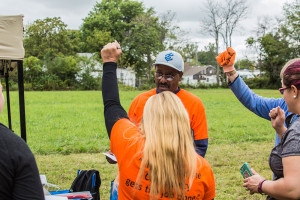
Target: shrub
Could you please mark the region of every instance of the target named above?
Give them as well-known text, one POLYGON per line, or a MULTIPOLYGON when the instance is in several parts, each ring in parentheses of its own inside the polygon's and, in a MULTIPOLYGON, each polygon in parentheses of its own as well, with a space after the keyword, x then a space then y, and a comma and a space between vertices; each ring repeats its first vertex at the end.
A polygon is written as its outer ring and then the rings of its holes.
POLYGON ((244 79, 244 82, 250 87, 248 88, 255 89, 266 89, 275 88, 271 86, 270 86, 269 82, 269 78, 265 77, 257 77, 259 78, 244 79))
POLYGON ((24 90, 27 91, 31 91, 32 89, 32 83, 24 83, 24 90))
POLYGON ((118 83, 119 90, 132 91, 137 89, 134 87, 125 85, 120 82, 118 82, 118 83))
POLYGON ((155 84, 156 83, 145 83, 140 85, 139 85, 137 89, 140 90, 148 90, 152 89, 156 87, 155 84))
POLYGON ((196 88, 203 89, 217 88, 221 87, 216 83, 212 84, 207 84, 199 83, 196 85, 185 84, 179 83, 179 87, 184 88, 189 88, 198 89, 196 88))

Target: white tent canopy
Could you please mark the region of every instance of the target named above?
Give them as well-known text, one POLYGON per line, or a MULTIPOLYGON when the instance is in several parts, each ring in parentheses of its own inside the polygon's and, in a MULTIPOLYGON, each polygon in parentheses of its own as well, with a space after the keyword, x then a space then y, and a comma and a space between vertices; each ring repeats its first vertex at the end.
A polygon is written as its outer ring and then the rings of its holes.
POLYGON ((25 109, 24 91, 23 70, 23 63, 25 51, 23 45, 23 15, 5 16, 0 15, 0 78, 4 77, 6 82, 5 83, 7 101, 6 101, 8 113, 8 118, 9 128, 12 129, 11 122, 10 105, 9 88, 9 84, 8 79, 11 73, 13 73, 17 68, 18 74, 19 102, 20 118, 21 137, 26 141, 26 132, 25 109))
POLYGON ((23 60, 24 58, 25 50, 24 52, 23 41, 23 15, 6 16, 0 15, 0 60, 23 60))

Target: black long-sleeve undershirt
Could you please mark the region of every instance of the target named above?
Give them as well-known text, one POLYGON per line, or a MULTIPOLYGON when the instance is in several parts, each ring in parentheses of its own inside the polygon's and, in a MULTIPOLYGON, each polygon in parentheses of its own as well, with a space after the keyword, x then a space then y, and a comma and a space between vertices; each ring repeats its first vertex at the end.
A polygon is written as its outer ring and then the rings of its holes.
POLYGON ((108 62, 103 64, 103 68, 102 87, 102 94, 104 106, 104 111, 105 123, 109 138, 111 133, 112 128, 117 121, 122 118, 126 118, 129 119, 129 118, 126 112, 120 103, 118 87, 117 76, 116 74, 117 64, 113 62, 108 62))

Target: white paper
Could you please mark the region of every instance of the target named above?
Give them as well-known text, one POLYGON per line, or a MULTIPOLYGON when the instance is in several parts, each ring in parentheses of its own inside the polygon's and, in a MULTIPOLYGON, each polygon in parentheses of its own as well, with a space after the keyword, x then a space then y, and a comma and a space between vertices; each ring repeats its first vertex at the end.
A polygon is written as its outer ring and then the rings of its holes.
POLYGON ((113 154, 103 153, 105 155, 114 161, 117 162, 117 160, 115 156, 113 154))
POLYGON ((43 186, 48 184, 47 183, 46 175, 40 175, 41 182, 43 186))
POLYGON ((68 200, 68 198, 66 197, 57 196, 53 195, 46 195, 45 198, 45 200, 68 200))

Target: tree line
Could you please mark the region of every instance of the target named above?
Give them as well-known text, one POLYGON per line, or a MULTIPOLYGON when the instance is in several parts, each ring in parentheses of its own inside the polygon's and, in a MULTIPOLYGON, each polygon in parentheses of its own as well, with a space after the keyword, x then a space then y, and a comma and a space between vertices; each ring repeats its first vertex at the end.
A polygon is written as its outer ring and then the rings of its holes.
MULTIPOLYGON (((149 83, 153 83, 152 65, 158 52, 167 49, 172 49, 181 53, 185 62, 201 65, 212 65, 217 67, 217 74, 221 82, 225 82, 215 59, 219 52, 220 37, 226 46, 231 46, 232 34, 239 26, 239 22, 246 17, 247 9, 246 1, 240 0, 227 0, 220 3, 211 0, 207 0, 203 10, 206 14, 207 18, 201 20, 201 28, 215 38, 215 43, 208 44, 203 50, 199 51, 197 44, 186 41, 184 33, 175 23, 175 13, 168 11, 158 16, 153 8, 145 8, 142 2, 131 0, 104 0, 96 3, 78 30, 69 30, 64 22, 58 17, 39 19, 30 24, 25 26, 24 39, 25 56, 24 63, 24 77, 25 89, 32 90, 54 90, 73 89, 88 90, 101 88, 101 68, 96 64, 101 63, 100 50, 107 43, 116 40, 121 44, 123 53, 118 65, 122 68, 130 67, 135 71, 138 79, 142 79, 149 83), (92 57, 82 56, 78 53, 92 53, 92 57)), ((246 43, 249 49, 255 50, 258 56, 257 60, 253 61, 247 58, 242 61, 242 68, 251 68, 255 67, 265 71, 269 85, 278 84, 278 71, 284 62, 294 57, 299 57, 299 7, 296 0, 290 3, 286 3, 283 9, 284 17, 272 24, 260 22, 257 28, 256 35, 247 39, 246 43)), ((14 74, 10 80, 10 85, 16 85, 16 75, 14 74)))
MULTIPOLYGON (((242 61, 242 64, 250 64, 251 69, 254 67, 266 73, 264 80, 264 87, 272 88, 276 88, 281 86, 279 75, 282 66, 289 60, 300 56, 299 40, 300 30, 300 6, 297 0, 295 0, 289 3, 285 3, 283 7, 283 18, 271 19, 266 17, 259 21, 254 35, 248 38, 245 43, 250 50, 254 50, 257 56, 254 63, 247 58, 242 61)), ((225 48, 232 45, 232 38, 233 32, 240 28, 239 24, 242 19, 246 18, 248 10, 247 1, 241 0, 226 0, 221 2, 213 0, 206 0, 206 4, 204 7, 203 12, 207 13, 206 17, 201 20, 201 26, 202 30, 212 36, 215 40, 215 51, 217 55, 221 39, 225 47, 225 48)), ((223 83, 225 75, 219 70, 219 66, 217 64, 217 75, 223 83)), ((259 86, 254 84, 253 86, 259 88, 259 86)), ((246 68, 243 65, 242 68, 246 68)))

